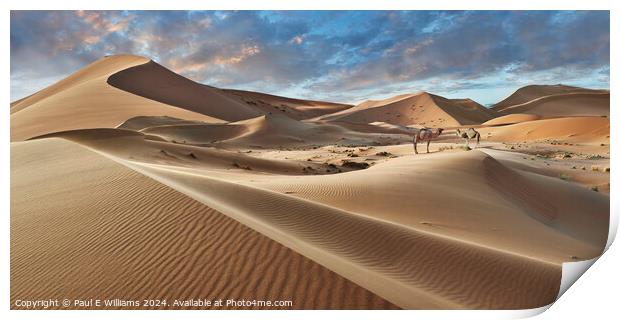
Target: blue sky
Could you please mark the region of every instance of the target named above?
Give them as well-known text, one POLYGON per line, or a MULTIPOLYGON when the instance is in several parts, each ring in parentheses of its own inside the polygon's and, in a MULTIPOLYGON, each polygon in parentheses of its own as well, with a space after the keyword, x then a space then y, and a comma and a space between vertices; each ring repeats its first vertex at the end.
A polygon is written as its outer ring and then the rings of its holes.
POLYGON ((219 87, 252 90, 287 96, 353 103, 423 90, 452 98, 468 97, 486 105, 497 102, 520 87, 529 84, 563 84, 609 89, 609 11, 266 11, 12 11, 10 36, 11 48, 11 100, 15 100, 40 90, 105 55, 127 53, 146 56, 174 71, 196 81, 219 87))

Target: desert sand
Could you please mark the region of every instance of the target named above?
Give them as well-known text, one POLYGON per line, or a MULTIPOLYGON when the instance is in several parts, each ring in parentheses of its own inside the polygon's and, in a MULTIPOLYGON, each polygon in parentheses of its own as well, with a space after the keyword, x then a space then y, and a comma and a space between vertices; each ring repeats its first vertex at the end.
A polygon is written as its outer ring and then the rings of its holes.
POLYGON ((293 300, 293 309, 517 309, 541 307, 556 300, 560 284, 562 263, 590 259, 601 254, 606 242, 609 222, 609 92, 562 86, 528 86, 488 109, 470 99, 449 99, 423 91, 355 105, 288 98, 255 92, 221 89, 192 82, 143 57, 114 56, 101 59, 57 84, 11 104, 11 298, 64 297, 199 299, 252 299, 293 300), (430 153, 412 154, 411 137, 422 126, 446 128, 443 134, 430 144, 430 153), (482 137, 479 147, 470 151, 454 129, 476 127, 482 137))

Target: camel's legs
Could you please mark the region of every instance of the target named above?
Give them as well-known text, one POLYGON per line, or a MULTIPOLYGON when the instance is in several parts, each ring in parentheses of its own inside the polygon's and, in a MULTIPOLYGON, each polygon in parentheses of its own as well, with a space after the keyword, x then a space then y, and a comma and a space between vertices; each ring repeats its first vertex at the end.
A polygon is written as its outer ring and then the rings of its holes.
POLYGON ((427 147, 426 150, 427 148, 427 153, 429 153, 429 147, 431 140, 429 139, 427 143, 427 147))
POLYGON ((415 154, 418 154, 417 147, 417 138, 418 137, 414 136, 413 143, 415 154))
POLYGON ((480 135, 478 132, 476 135, 476 144, 475 148, 477 148, 479 144, 480 140, 480 135))
POLYGON ((469 148, 469 138, 465 138, 466 142, 466 148, 469 148))

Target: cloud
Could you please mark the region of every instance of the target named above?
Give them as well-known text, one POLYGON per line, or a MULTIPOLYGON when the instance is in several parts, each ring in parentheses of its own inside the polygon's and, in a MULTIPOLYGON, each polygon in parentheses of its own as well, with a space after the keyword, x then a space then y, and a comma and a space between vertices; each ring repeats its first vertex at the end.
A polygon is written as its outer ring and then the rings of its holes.
POLYGON ((357 101, 361 97, 401 90, 415 91, 431 82, 440 91, 457 94, 485 86, 502 85, 515 79, 522 83, 541 81, 559 82, 563 79, 604 85, 609 82, 609 11, 599 11, 292 11, 11 11, 11 94, 13 100, 49 85, 44 79, 58 79, 107 54, 130 53, 147 56, 183 75, 206 84, 315 98, 357 101))

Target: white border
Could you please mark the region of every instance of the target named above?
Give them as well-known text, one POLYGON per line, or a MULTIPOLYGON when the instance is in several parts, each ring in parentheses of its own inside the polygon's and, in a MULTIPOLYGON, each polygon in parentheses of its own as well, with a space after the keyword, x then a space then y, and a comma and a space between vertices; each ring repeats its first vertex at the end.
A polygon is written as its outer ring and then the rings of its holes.
MULTIPOLYGON (((10 88, 9 84, 10 64, 9 48, 10 10, 125 9, 130 10, 151 9, 163 10, 178 9, 230 9, 343 10, 506 10, 611 10, 611 66, 618 52, 614 35, 618 35, 618 1, 590 0, 545 0, 492 1, 486 0, 437 0, 429 1, 359 0, 350 2, 329 0, 264 0, 260 1, 240 0, 213 1, 171 0, 111 0, 87 3, 77 0, 62 0, 48 1, 22 0, 18 1, 2 1, 3 17, 2 41, 5 45, 2 51, 4 76, 2 83, 5 111, 0 118, 3 138, 9 142, 9 119, 10 88)), ((243 319, 261 317, 280 319, 293 317, 301 319, 331 318, 347 316, 362 319, 375 319, 379 317, 412 319, 416 317, 438 319, 499 319, 531 316, 543 312, 546 308, 513 312, 507 311, 366 311, 249 311, 44 311, 9 311, 9 266, 10 226, 9 222, 10 200, 10 174, 9 143, 1 145, 2 159, 2 209, 3 217, 2 248, 2 300, 6 302, 2 309, 3 319, 31 319, 41 317, 56 319, 86 318, 99 319, 134 319, 138 318, 167 319, 174 317, 202 319, 206 317, 215 317, 223 319, 243 319)), ((620 253, 616 246, 611 248, 589 272, 559 299, 550 310, 540 317, 549 319, 570 318, 577 315, 587 316, 615 314, 618 310, 617 296, 618 274, 620 267, 620 253)), ((609 248, 615 236, 618 220, 618 205, 616 187, 618 180, 618 160, 612 156, 611 165, 614 169, 611 173, 611 215, 609 248)), ((611 154, 616 155, 619 147, 615 140, 620 122, 614 121, 611 127, 611 154)), ((616 110, 618 103, 617 95, 611 94, 611 118, 613 122, 618 116, 616 110)), ((611 67, 610 90, 617 93, 617 70, 611 67)), ((586 263, 566 267, 580 275, 591 263, 586 263)))

